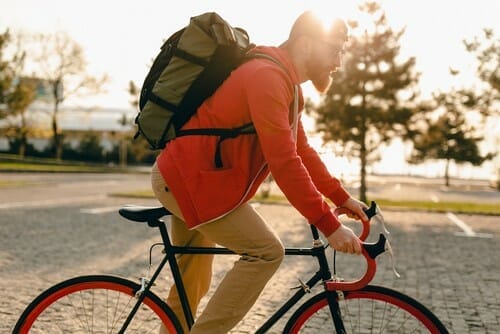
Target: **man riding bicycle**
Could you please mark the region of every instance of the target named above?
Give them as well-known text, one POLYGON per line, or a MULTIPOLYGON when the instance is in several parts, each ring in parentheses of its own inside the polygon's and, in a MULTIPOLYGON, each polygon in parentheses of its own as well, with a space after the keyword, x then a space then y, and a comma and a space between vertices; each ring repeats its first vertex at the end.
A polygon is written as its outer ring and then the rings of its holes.
MULTIPOLYGON (((211 247, 217 244, 230 249, 241 256, 225 276, 204 310, 197 319, 190 333, 226 333, 240 321, 252 306, 268 281, 277 270, 284 256, 283 244, 272 229, 248 202, 253 197, 260 185, 270 173, 291 204, 312 224, 320 230, 334 249, 344 252, 360 254, 361 248, 360 241, 353 231, 341 224, 333 214, 324 196, 336 205, 346 207, 356 214, 357 219, 368 220, 363 210, 367 206, 352 197, 328 171, 318 154, 309 144, 300 117, 304 103, 300 84, 310 80, 319 92, 327 91, 331 80, 329 75, 339 67, 347 36, 347 27, 343 21, 336 19, 328 29, 310 12, 305 12, 297 18, 286 41, 278 47, 259 46, 249 51, 270 56, 273 60, 260 57, 249 60, 237 68, 209 99, 199 107, 196 113, 182 129, 211 128, 236 128, 249 123, 253 124, 257 134, 239 136, 222 141, 218 137, 197 135, 180 137, 170 142, 160 154, 152 170, 152 186, 157 198, 173 215, 171 229, 173 245, 199 247, 211 247), (217 150, 221 165, 214 164, 214 154, 217 150)), ((211 280, 213 255, 196 255, 182 254, 178 260, 191 309, 195 315, 200 300, 208 291, 211 280)), ((181 321, 186 332, 188 331, 177 292, 174 285, 170 290, 167 302, 181 321)))

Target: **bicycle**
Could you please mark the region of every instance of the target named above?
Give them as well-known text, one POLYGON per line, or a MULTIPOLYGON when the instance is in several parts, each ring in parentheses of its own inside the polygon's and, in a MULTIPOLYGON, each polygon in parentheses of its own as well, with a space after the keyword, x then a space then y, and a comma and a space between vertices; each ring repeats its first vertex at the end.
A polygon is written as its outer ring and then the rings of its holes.
MULTIPOLYGON (((152 245, 150 249, 149 268, 151 268, 151 254, 154 247, 161 244, 165 255, 150 278, 149 273, 137 283, 120 277, 104 275, 81 276, 69 279, 53 286, 42 293, 30 303, 15 325, 14 333, 152 333, 157 333, 162 322, 170 333, 182 333, 180 322, 166 303, 151 291, 152 286, 167 262, 178 290, 187 323, 192 326, 194 319, 189 308, 183 283, 175 257, 176 254, 235 254, 226 248, 179 247, 171 244, 166 224, 162 218, 170 214, 164 207, 152 207, 129 206, 119 209, 119 214, 131 221, 146 223, 149 227, 159 228, 163 243, 152 245)), ((286 248, 285 256, 312 256, 318 260, 318 271, 306 282, 300 281, 300 287, 286 302, 257 329, 256 333, 265 333, 310 291, 316 285, 321 282, 323 286, 323 291, 308 299, 295 310, 286 323, 284 333, 431 333, 449 333, 441 321, 427 308, 411 297, 391 289, 369 284, 376 272, 375 258, 386 251, 392 255, 390 243, 382 232, 377 243, 364 243, 362 253, 367 263, 366 271, 362 277, 354 281, 343 281, 336 277, 335 256, 332 277, 326 254, 327 247, 320 238, 317 229, 311 225, 313 244, 311 248, 286 248)), ((365 241, 370 231, 370 222, 364 222, 359 238, 365 241)), ((373 201, 366 213, 371 218, 380 212, 373 201)), ((338 216, 349 212, 344 208, 336 208, 333 213, 338 216)))

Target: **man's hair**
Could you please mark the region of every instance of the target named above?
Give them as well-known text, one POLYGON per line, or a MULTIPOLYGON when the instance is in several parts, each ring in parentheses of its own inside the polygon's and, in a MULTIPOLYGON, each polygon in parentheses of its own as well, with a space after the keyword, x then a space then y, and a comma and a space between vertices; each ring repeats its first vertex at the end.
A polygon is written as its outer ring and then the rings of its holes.
POLYGON ((289 40, 293 40, 301 36, 307 36, 313 38, 332 42, 333 43, 342 43, 348 40, 348 31, 347 26, 343 20, 337 18, 333 20, 330 27, 325 27, 319 18, 310 11, 306 11, 299 16, 294 23, 290 31, 289 40))

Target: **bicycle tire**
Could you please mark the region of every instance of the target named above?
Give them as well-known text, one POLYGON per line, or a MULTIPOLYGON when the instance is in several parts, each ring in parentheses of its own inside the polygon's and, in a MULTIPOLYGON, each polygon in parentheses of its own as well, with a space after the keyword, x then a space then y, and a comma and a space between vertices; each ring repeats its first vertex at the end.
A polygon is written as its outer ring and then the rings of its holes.
MULTIPOLYGON (((382 287, 369 285, 360 290, 348 292, 344 292, 344 297, 341 301, 337 296, 345 329, 347 334, 362 333, 421 333, 444 334, 449 333, 442 323, 430 310, 414 299, 397 291, 382 287)), ((335 333, 332 317, 329 310, 326 292, 322 292, 311 298, 299 307, 294 313, 285 326, 284 333, 306 333, 335 333)))
MULTIPOLYGON (((94 275, 90 276, 82 276, 69 279, 53 286, 42 293, 30 303, 17 322, 13 332, 23 334, 50 333, 117 333, 136 302, 135 294, 140 288, 139 284, 120 277, 101 275, 94 275)), ((177 318, 168 305, 152 292, 148 291, 138 311, 127 329, 126 333, 158 333, 162 322, 170 333, 182 333, 182 328, 177 318)))

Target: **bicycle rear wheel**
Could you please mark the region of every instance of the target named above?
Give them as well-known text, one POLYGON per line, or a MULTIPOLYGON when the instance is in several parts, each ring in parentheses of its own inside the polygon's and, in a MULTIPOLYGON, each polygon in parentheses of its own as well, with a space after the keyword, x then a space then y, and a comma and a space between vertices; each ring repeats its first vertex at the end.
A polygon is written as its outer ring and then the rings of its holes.
MULTIPOLYGON (((28 333, 32 334, 41 333, 118 333, 136 302, 135 292, 140 289, 140 285, 122 278, 111 276, 81 276, 64 281, 48 289, 35 299, 22 314, 14 329, 14 333, 28 333)), ((182 333, 180 323, 169 307, 158 297, 152 292, 148 291, 136 314, 127 329, 126 333, 158 333, 162 322, 171 333, 182 333)))
MULTIPOLYGON (((367 286, 361 290, 349 292, 344 292, 344 300, 338 300, 346 333, 352 334, 359 333, 448 333, 441 321, 427 308, 411 297, 390 289, 376 286, 367 286)), ((323 292, 306 301, 292 316, 285 327, 284 333, 336 333, 325 292, 323 292)))

